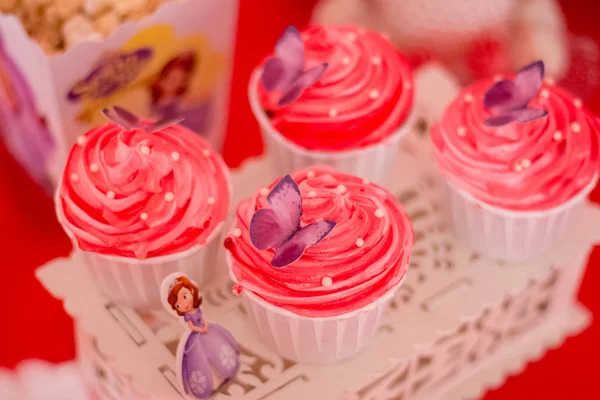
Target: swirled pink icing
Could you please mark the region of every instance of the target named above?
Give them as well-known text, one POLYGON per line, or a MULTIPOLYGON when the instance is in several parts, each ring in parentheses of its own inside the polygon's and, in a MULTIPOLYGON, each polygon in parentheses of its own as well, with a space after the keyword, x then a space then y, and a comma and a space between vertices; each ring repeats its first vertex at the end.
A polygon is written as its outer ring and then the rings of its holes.
POLYGON ((536 97, 529 103, 530 107, 542 108, 548 111, 548 116, 526 123, 513 123, 497 128, 487 127, 482 124, 490 115, 482 100, 485 93, 494 83, 494 79, 485 79, 465 88, 446 110, 439 124, 434 127, 431 134, 436 158, 441 172, 454 184, 484 203, 506 209, 527 211, 546 210, 563 204, 579 192, 595 178, 600 168, 600 123, 582 104, 580 100, 558 87, 545 83, 536 97))
POLYGON ((58 193, 58 211, 65 229, 74 236, 82 250, 141 259, 180 252, 205 243, 225 219, 230 201, 229 173, 223 161, 202 138, 181 126, 175 125, 154 133, 148 133, 142 129, 125 130, 112 122, 92 130, 81 137, 70 153, 58 193))
POLYGON ((317 83, 310 87, 293 103, 281 108, 277 108, 278 93, 267 93, 259 84, 258 91, 260 102, 270 116, 273 127, 285 137, 298 145, 307 149, 327 151, 339 151, 360 148, 381 142, 397 131, 407 117, 413 101, 413 83, 412 72, 406 59, 380 34, 353 27, 316 26, 309 27, 301 33, 304 41, 306 69, 326 61, 328 68, 317 83))
MULTIPOLYGON (((337 222, 335 228, 319 244, 308 247, 300 259, 282 268, 274 268, 270 263, 275 249, 259 251, 251 243, 249 235, 249 223, 257 210, 268 206, 265 189, 238 205, 236 226, 228 235, 224 245, 231 253, 230 269, 237 281, 237 288, 250 291, 272 304, 300 315, 313 317, 341 315, 370 304, 399 283, 406 273, 413 242, 413 230, 407 215, 392 194, 380 187, 353 176, 343 174, 332 168, 319 166, 296 172, 291 176, 298 184, 302 196, 303 208, 302 223, 306 224, 325 219, 337 222)), ((276 180, 269 189, 275 186, 276 180)))

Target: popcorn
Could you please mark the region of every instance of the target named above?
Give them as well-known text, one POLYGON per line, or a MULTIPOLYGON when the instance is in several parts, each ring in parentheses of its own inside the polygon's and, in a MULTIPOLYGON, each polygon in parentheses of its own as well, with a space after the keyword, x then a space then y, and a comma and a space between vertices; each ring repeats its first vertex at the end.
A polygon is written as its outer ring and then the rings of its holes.
POLYGON ((30 37, 38 42, 43 50, 48 54, 59 53, 81 42, 92 40, 101 40, 112 34, 123 21, 130 20, 138 20, 146 17, 151 14, 162 4, 179 0, 0 0, 0 12, 11 14, 17 17, 30 37))
POLYGON ((103 38, 101 34, 96 31, 91 21, 87 17, 80 15, 76 15, 65 23, 62 28, 63 35, 65 40, 69 46, 73 46, 87 40, 100 40, 103 38))
POLYGON ((117 3, 117 0, 85 0, 84 5, 84 10, 87 16, 94 17, 101 13, 106 11, 112 8, 113 3, 117 3))
POLYGON ((106 37, 110 35, 120 24, 120 20, 118 16, 113 12, 109 11, 98 17, 94 22, 94 26, 96 30, 101 34, 106 37))

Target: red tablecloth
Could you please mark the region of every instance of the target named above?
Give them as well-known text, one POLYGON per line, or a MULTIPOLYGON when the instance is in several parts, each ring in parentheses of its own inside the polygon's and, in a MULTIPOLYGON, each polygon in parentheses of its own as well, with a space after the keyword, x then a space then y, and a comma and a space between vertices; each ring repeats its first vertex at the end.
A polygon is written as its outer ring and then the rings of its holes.
MULTIPOLYGON (((27 358, 40 358, 57 362, 68 360, 74 357, 72 320, 63 311, 61 302, 51 297, 34 278, 34 271, 36 267, 56 257, 68 255, 71 246, 55 219, 51 199, 44 196, 8 154, 5 148, 0 144, 0 231, 1 255, 0 302, 3 314, 0 330, 0 366, 10 367, 27 358)), ((271 49, 274 42, 288 24, 301 26, 307 22, 315 0, 255 0, 242 2, 238 35, 239 39, 235 62, 230 119, 224 153, 227 163, 232 167, 237 167, 244 158, 261 154, 262 148, 257 128, 249 109, 246 96, 246 82, 252 67, 271 49)), ((529 365, 523 374, 509 379, 504 386, 488 393, 485 399, 600 399, 600 386, 596 381, 600 376, 595 365, 600 359, 600 323, 595 322, 590 329, 569 340, 559 349, 550 351, 542 360, 529 365)), ((594 0, 576 2, 563 0, 563 7, 572 33, 589 35, 600 42, 600 27, 597 23, 597 17, 600 13, 600 2, 594 0)), ((597 247, 591 256, 579 296, 581 302, 596 314, 600 314, 600 298, 594 290, 600 283, 600 248, 597 247)), ((600 91, 588 103, 594 110, 600 114, 600 91)), ((600 191, 597 187, 591 198, 600 202, 600 191)))

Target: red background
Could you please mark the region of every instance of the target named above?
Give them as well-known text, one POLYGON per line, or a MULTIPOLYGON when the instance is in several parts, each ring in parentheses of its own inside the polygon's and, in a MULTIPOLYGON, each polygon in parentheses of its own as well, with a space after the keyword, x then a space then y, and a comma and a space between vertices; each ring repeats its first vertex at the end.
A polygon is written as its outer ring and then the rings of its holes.
MULTIPOLYGON (((34 277, 34 268, 56 257, 69 255, 71 246, 55 219, 51 199, 43 194, 13 160, 0 143, 0 239, 3 260, 1 264, 0 300, 3 322, 0 328, 0 366, 13 367, 22 360, 29 358, 40 358, 55 362, 70 360, 75 356, 73 342, 73 323, 63 310, 61 302, 51 297, 34 277)), ((596 322, 587 330, 578 336, 567 340, 561 348, 549 351, 542 360, 529 365, 522 375, 510 378, 503 387, 489 392, 484 399, 600 399, 600 387, 595 380, 600 378, 597 367, 593 367, 600 359, 600 321, 600 297, 594 293, 600 282, 600 247, 596 247, 592 253, 579 296, 580 301, 596 315, 596 322)), ((247 79, 253 66, 271 49, 274 42, 287 25, 303 26, 308 20, 315 0, 247 0, 241 2, 237 52, 235 56, 231 112, 224 155, 229 166, 237 167, 244 158, 261 154, 262 148, 257 127, 251 115, 246 96, 247 79)), ((571 33, 590 36, 600 43, 600 27, 596 21, 600 11, 600 1, 563 1, 562 5, 571 33)), ((596 112, 600 114, 600 91, 596 91, 587 104, 596 112)), ((591 195, 595 201, 600 202, 600 186, 591 195)))

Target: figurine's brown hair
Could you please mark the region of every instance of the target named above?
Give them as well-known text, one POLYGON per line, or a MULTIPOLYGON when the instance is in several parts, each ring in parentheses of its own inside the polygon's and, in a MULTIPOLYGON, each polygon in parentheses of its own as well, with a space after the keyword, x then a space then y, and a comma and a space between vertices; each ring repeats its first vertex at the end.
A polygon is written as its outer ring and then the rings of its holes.
POLYGON ((198 308, 202 303, 202 296, 199 295, 199 290, 197 286, 190 279, 185 276, 180 276, 175 279, 174 283, 169 292, 167 299, 173 310, 175 310, 180 316, 184 315, 176 308, 176 304, 178 300, 178 294, 181 289, 185 287, 192 293, 193 299, 193 307, 198 308))
POLYGON ((191 52, 184 52, 167 63, 163 68, 160 74, 151 87, 152 104, 156 102, 163 96, 163 91, 160 84, 165 77, 169 73, 174 69, 180 69, 186 72, 187 78, 185 82, 181 86, 177 88, 175 94, 179 96, 183 95, 187 90, 190 76, 196 65, 196 56, 191 52))

